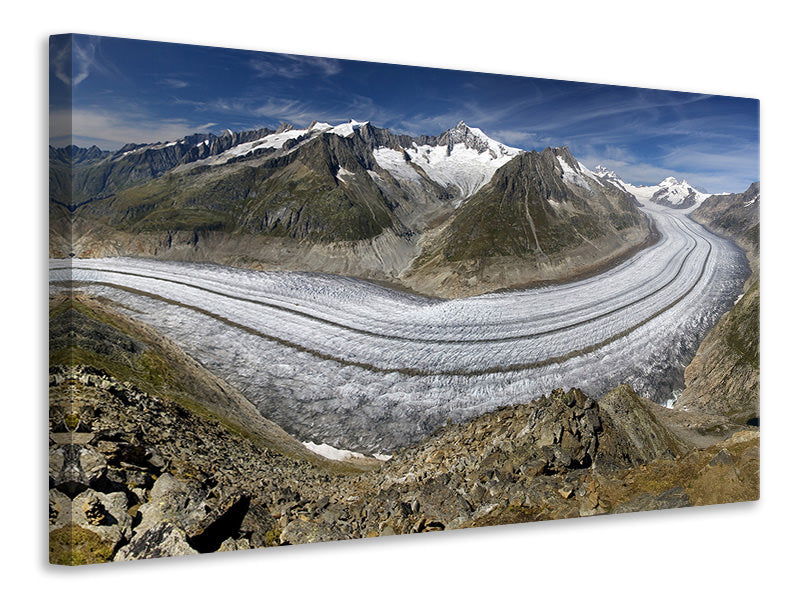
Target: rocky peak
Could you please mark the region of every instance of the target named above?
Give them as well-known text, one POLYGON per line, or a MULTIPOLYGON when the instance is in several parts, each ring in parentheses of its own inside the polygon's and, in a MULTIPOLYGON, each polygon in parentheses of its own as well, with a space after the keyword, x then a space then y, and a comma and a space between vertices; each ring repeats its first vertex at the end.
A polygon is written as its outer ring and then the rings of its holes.
POLYGON ((482 130, 468 126, 462 119, 456 126, 441 134, 435 141, 435 145, 448 147, 448 156, 456 145, 462 144, 467 148, 477 151, 479 154, 488 151, 491 157, 495 159, 505 156, 514 156, 522 152, 522 150, 508 147, 486 135, 482 130))
MULTIPOLYGON (((276 131, 276 133, 283 133, 287 131, 290 131, 295 129, 293 125, 289 123, 285 122, 282 122, 276 131)), ((310 126, 309 129, 311 128, 310 126)))
POLYGON ((567 146, 562 146, 554 148, 550 148, 555 156, 560 158, 572 168, 577 171, 581 171, 580 166, 576 158, 572 154, 567 146))
POLYGON ((475 150, 480 153, 490 149, 489 140, 484 134, 478 135, 463 121, 460 121, 456 126, 440 135, 437 141, 438 145, 448 146, 448 152, 451 152, 454 146, 462 143, 467 147, 475 150))
POLYGON ((601 178, 608 179, 618 179, 618 175, 614 171, 607 168, 602 165, 597 165, 594 170, 594 174, 601 178))

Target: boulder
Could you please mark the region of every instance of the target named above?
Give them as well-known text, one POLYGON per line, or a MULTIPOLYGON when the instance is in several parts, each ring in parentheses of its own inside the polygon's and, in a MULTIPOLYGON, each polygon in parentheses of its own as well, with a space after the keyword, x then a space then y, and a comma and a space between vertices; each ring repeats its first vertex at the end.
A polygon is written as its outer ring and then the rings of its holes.
POLYGON ((134 536, 128 544, 120 549, 114 558, 115 561, 124 561, 172 556, 191 555, 198 553, 187 542, 185 533, 177 526, 170 522, 161 522, 134 536))
POLYGON ((283 530, 280 536, 280 540, 281 544, 294 545, 308 543, 341 540, 347 537, 334 528, 320 523, 297 519, 289 522, 283 530))
POLYGON ((169 473, 164 473, 155 482, 150 492, 150 500, 140 507, 141 520, 136 529, 137 533, 143 532, 156 525, 166 521, 171 522, 179 526, 184 530, 197 524, 206 516, 205 505, 205 493, 199 488, 180 481, 169 473))

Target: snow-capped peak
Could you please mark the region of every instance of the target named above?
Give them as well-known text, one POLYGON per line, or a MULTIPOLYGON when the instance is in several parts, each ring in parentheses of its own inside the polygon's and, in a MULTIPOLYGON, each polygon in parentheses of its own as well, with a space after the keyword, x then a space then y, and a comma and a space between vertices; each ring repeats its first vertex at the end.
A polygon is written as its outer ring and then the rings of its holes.
POLYGON ((347 123, 343 123, 330 129, 327 133, 332 133, 344 137, 348 137, 356 131, 369 123, 369 121, 359 122, 351 118, 347 123))
POLYGON ((480 129, 476 127, 470 127, 462 120, 453 128, 441 134, 437 140, 437 145, 442 146, 446 146, 450 149, 459 144, 463 144, 465 147, 470 148, 480 153, 488 151, 495 159, 505 156, 514 156, 522 152, 520 149, 509 147, 491 138, 480 129))
POLYGON ((682 209, 695 207, 711 195, 704 193, 691 186, 686 179, 679 181, 675 176, 669 176, 663 179, 659 184, 650 186, 628 184, 621 179, 614 172, 599 164, 592 172, 600 178, 630 193, 640 202, 649 202, 682 209))
MULTIPOLYGON (((473 194, 491 179, 498 168, 524 151, 507 146, 487 136, 482 130, 468 126, 464 121, 460 121, 455 127, 444 132, 433 141, 422 144, 415 142, 405 151, 411 162, 421 167, 430 179, 446 187, 451 186, 457 190, 456 201, 459 203, 473 194)), ((389 171, 397 178, 409 180, 418 177, 413 169, 404 168, 401 163, 405 160, 400 152, 379 147, 374 153, 379 165, 389 171)))
POLYGON ((597 165, 593 171, 595 175, 601 178, 610 179, 618 179, 617 174, 612 170, 610 170, 605 167, 601 165, 597 165))

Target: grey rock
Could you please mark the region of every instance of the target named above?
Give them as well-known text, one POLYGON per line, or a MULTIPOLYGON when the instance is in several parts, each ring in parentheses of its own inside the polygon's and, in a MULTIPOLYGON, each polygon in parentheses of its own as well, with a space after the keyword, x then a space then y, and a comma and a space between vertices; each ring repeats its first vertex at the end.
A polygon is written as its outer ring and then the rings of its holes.
POLYGON ((292 545, 317 542, 331 541, 343 539, 346 537, 332 527, 328 527, 319 523, 297 519, 289 522, 283 530, 280 536, 280 540, 282 544, 288 544, 292 545))
POLYGON ((169 522, 162 522, 134 536, 128 544, 120 549, 114 558, 115 561, 123 561, 174 556, 198 554, 188 543, 184 532, 174 524, 169 522))
POLYGON ((726 448, 722 448, 714 457, 709 463, 709 466, 726 465, 733 465, 734 463, 733 457, 730 454, 726 448))
POLYGON ((615 507, 611 512, 616 514, 685 507, 692 506, 688 494, 684 488, 677 486, 668 490, 657 496, 653 496, 649 494, 642 494, 615 507))
MULTIPOLYGON (((127 513, 128 504, 126 495, 122 492, 116 492, 105 494, 92 489, 88 489, 71 500, 69 518, 71 523, 92 531, 113 545, 117 545, 122 541, 131 537, 131 531, 132 517, 127 513)), ((67 524, 60 517, 59 523, 67 524)), ((66 518, 67 513, 63 513, 62 518, 66 518)))
POLYGON ((168 473, 164 473, 155 482, 150 493, 150 500, 140 507, 141 520, 136 529, 137 533, 142 532, 162 522, 167 521, 180 525, 184 529, 198 523, 206 516, 204 494, 201 490, 180 481, 168 473))

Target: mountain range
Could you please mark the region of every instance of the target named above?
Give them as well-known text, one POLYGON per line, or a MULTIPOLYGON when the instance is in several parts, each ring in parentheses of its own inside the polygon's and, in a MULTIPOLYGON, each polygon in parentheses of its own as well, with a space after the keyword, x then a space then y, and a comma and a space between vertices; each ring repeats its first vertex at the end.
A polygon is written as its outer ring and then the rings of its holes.
POLYGON ((302 130, 285 123, 276 130, 196 134, 172 142, 124 146, 115 152, 92 148, 50 148, 51 255, 89 257, 126 255, 181 260, 201 260, 254 268, 313 270, 356 276, 401 285, 429 295, 451 297, 580 276, 624 258, 656 238, 638 204, 647 201, 688 209, 710 197, 688 184, 669 177, 656 186, 631 186, 603 167, 591 171, 574 158, 567 147, 528 152, 502 144, 463 122, 437 136, 403 136, 356 120, 337 125, 314 122, 302 130))
POLYGON ((593 173, 603 180, 631 194, 639 201, 649 201, 654 203, 679 209, 695 208, 712 195, 690 185, 685 179, 680 181, 674 177, 667 177, 658 184, 651 186, 629 184, 620 179, 615 172, 599 165, 593 173))

